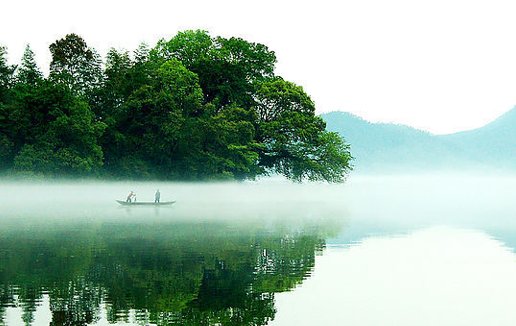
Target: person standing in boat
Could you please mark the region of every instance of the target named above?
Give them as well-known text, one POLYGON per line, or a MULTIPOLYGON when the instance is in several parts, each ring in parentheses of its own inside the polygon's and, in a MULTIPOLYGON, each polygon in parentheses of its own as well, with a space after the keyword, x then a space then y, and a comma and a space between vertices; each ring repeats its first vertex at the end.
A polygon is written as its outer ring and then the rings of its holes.
POLYGON ((160 192, 158 188, 155 194, 155 203, 159 203, 160 201, 160 192))
POLYGON ((134 196, 135 201, 136 199, 136 195, 132 190, 127 197, 126 202, 131 203, 134 196))

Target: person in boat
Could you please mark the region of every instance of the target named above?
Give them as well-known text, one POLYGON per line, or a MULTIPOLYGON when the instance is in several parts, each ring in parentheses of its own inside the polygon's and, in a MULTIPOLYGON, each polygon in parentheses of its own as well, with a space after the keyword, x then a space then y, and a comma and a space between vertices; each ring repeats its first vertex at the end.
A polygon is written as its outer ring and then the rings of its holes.
POLYGON ((132 190, 127 197, 126 202, 131 203, 133 198, 136 200, 136 195, 132 190))
POLYGON ((160 201, 160 192, 158 188, 155 194, 155 203, 159 203, 160 201))

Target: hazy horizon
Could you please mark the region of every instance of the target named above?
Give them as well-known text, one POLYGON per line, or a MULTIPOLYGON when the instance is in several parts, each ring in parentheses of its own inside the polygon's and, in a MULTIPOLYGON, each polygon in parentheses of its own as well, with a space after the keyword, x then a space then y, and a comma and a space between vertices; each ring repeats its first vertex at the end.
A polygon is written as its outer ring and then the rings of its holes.
POLYGON ((467 129, 463 129, 449 132, 435 132, 412 125, 400 123, 395 121, 385 120, 380 120, 368 119, 368 118, 352 112, 338 109, 326 111, 318 114, 322 116, 327 114, 338 113, 343 113, 348 114, 365 122, 373 124, 384 125, 392 125, 411 128, 431 135, 438 136, 444 136, 457 134, 459 133, 471 131, 482 128, 494 122, 505 115, 512 111, 516 111, 516 105, 512 106, 507 110, 502 112, 498 115, 478 125, 471 127, 467 129))

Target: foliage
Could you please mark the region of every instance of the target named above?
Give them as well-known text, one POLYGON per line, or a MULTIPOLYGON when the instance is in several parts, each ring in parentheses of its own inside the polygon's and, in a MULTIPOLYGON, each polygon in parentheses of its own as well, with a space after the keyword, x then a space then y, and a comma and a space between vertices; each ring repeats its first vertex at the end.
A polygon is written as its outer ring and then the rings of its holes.
POLYGON ((52 60, 50 66, 50 77, 57 82, 65 85, 76 93, 82 95, 87 94, 100 85, 102 78, 101 60, 98 54, 86 44, 86 42, 79 36, 75 34, 68 34, 62 39, 58 40, 50 45, 50 51, 52 55, 52 60))
POLYGON ((264 81, 259 84, 255 95, 256 111, 259 116, 258 138, 264 146, 260 153, 260 164, 278 173, 297 181, 306 180, 324 180, 332 182, 338 182, 342 180, 350 168, 350 156, 349 148, 337 134, 325 132, 325 123, 321 118, 314 115, 315 105, 301 87, 280 78, 275 78, 264 81))
POLYGON ((98 139, 105 127, 103 123, 94 121, 94 117, 87 103, 76 97, 67 89, 49 81, 42 81, 39 85, 32 86, 20 84, 14 88, 13 100, 8 108, 11 125, 11 139, 14 147, 13 170, 18 171, 28 171, 50 175, 73 174, 85 175, 93 172, 102 165, 102 150, 98 144, 98 139))
POLYGON ((183 180, 222 179, 253 179, 261 175, 280 174, 294 180, 323 180, 340 183, 350 169, 350 147, 334 134, 325 131, 325 122, 315 115, 315 105, 301 87, 274 74, 276 55, 264 45, 237 38, 212 37, 205 31, 182 31, 169 40, 161 40, 151 49, 143 42, 132 55, 127 51, 109 50, 104 68, 98 54, 77 34, 69 34, 50 45, 52 57, 49 77, 45 78, 37 66, 33 52, 27 47, 14 79, 14 67, 7 65, 3 47, 0 54, 0 164, 4 171, 22 171, 47 175, 95 175, 99 173, 120 178, 153 178, 183 180))
POLYGON ((12 165, 13 149, 13 144, 12 140, 9 136, 10 125, 8 115, 10 115, 6 106, 9 101, 12 85, 13 84, 15 67, 8 64, 7 59, 7 51, 5 47, 0 46, 0 171, 8 169, 12 165))
POLYGON ((251 98, 254 82, 263 78, 273 76, 274 65, 276 61, 275 54, 262 44, 251 43, 239 38, 226 39, 221 37, 211 38, 206 31, 187 31, 178 33, 175 37, 168 41, 161 40, 151 53, 154 60, 166 60, 173 58, 180 60, 188 69, 198 74, 205 98, 205 103, 213 103, 220 108, 230 104, 247 107, 253 102, 251 98))
POLYGON ((17 69, 16 76, 18 83, 30 85, 35 85, 39 82, 43 80, 43 74, 38 67, 36 62, 34 53, 28 44, 25 49, 20 67, 17 69))
POLYGON ((0 46, 0 103, 1 103, 6 101, 7 93, 9 89, 12 85, 13 79, 13 75, 16 67, 8 64, 7 59, 7 52, 6 47, 0 46))

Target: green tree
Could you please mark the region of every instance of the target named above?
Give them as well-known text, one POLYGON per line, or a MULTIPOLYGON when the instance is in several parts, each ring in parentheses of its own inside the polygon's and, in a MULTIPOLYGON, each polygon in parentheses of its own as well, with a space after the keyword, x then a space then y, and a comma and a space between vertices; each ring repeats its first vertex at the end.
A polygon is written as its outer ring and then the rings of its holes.
POLYGON ((157 77, 157 72, 162 63, 148 61, 149 51, 147 44, 142 43, 134 53, 134 57, 132 61, 128 52, 119 52, 113 49, 109 51, 106 62, 105 79, 101 93, 101 99, 98 105, 94 105, 94 110, 98 118, 107 124, 107 129, 100 140, 105 154, 105 168, 108 173, 124 177, 149 177, 156 166, 152 169, 148 160, 142 158, 144 153, 137 153, 141 147, 133 148, 134 143, 131 135, 134 121, 137 125, 142 122, 138 120, 146 117, 133 115, 127 112, 127 105, 137 97, 142 97, 142 90, 149 90, 155 88, 157 77))
POLYGON ((116 131, 113 137, 113 152, 109 153, 110 165, 115 165, 117 170, 125 172, 127 176, 132 175, 136 177, 161 175, 165 177, 178 177, 183 173, 181 169, 185 160, 196 155, 196 138, 192 117, 200 114, 202 107, 202 92, 198 84, 198 76, 189 71, 178 61, 174 59, 166 62, 153 72, 153 80, 132 93, 115 117, 116 125, 116 131))
POLYGON ((0 102, 4 101, 8 90, 12 85, 13 79, 13 75, 16 67, 8 64, 7 59, 7 50, 4 46, 0 46, 0 102))
POLYGON ((146 43, 141 43, 138 47, 133 53, 133 65, 129 72, 129 77, 130 82, 127 95, 129 95, 136 90, 141 87, 145 85, 151 85, 155 77, 155 73, 158 68, 165 62, 161 61, 157 62, 149 60, 150 54, 150 49, 146 43))
POLYGON ((265 45, 257 43, 252 43, 239 38, 227 38, 217 37, 216 42, 218 50, 216 54, 216 65, 217 71, 208 71, 206 88, 221 105, 234 104, 248 108, 252 103, 252 96, 254 89, 254 84, 266 78, 273 77, 276 60, 275 53, 269 50, 265 45))
POLYGON ((132 82, 129 73, 133 64, 127 51, 119 51, 111 47, 107 54, 102 87, 96 91, 97 100, 90 103, 97 119, 111 125, 109 120, 113 115, 123 104, 130 93, 132 82))
POLYGON ((9 118, 9 112, 7 105, 10 97, 11 89, 13 85, 15 66, 9 65, 7 61, 7 51, 5 47, 0 46, 0 171, 4 171, 8 169, 11 164, 14 145, 10 134, 11 126, 9 118))
POLYGON ((253 82, 263 78, 272 76, 276 59, 275 54, 262 44, 252 43, 239 38, 226 39, 221 37, 213 38, 205 31, 197 30, 195 31, 187 31, 178 33, 175 37, 168 41, 161 40, 151 53, 151 57, 155 59, 167 60, 171 58, 175 58, 182 62, 188 69, 196 73, 199 77, 201 87, 205 97, 205 103, 213 102, 219 108, 230 104, 249 108, 253 82))
POLYGON ((62 39, 58 40, 50 45, 50 51, 52 55, 52 60, 50 66, 50 78, 65 85, 75 93, 81 95, 90 95, 95 89, 99 87, 102 81, 102 72, 100 56, 91 48, 86 43, 81 37, 75 34, 68 34, 62 39))
POLYGON ((43 74, 38 67, 36 62, 34 53, 28 44, 24 52, 22 59, 21 65, 17 68, 16 76, 17 82, 29 85, 35 85, 43 79, 43 74))
POLYGON ((98 170, 102 164, 102 150, 98 144, 98 139, 105 127, 104 123, 94 121, 94 116, 86 102, 78 98, 66 88, 48 81, 43 81, 36 87, 29 88, 25 87, 17 88, 15 97, 10 106, 10 117, 15 147, 14 170, 41 173, 52 175, 73 174, 88 174, 98 170))
POLYGON ((112 106, 116 108, 121 106, 128 92, 127 90, 129 83, 128 79, 130 70, 133 64, 128 51, 122 51, 120 52, 113 48, 108 51, 106 58, 105 75, 105 81, 104 88, 111 92, 106 96, 114 102, 112 106))
POLYGON ((172 59, 176 59, 183 63, 189 70, 194 70, 203 63, 207 63, 212 59, 214 48, 214 43, 212 38, 206 31, 198 30, 194 31, 190 30, 189 31, 179 32, 178 34, 168 41, 162 39, 157 44, 150 52, 150 58, 155 61, 164 61, 172 59))
POLYGON ((301 87, 274 74, 276 56, 265 45, 236 38, 211 37, 206 31, 182 31, 168 41, 162 40, 152 49, 142 42, 132 57, 128 51, 109 50, 103 72, 99 55, 77 34, 69 34, 50 45, 52 59, 49 78, 45 79, 38 68, 32 50, 28 45, 14 79, 14 67, 7 64, 5 49, 0 48, 0 168, 51 174, 92 174, 100 171, 118 177, 185 179, 252 179, 257 176, 277 173, 297 181, 310 180, 342 181, 351 168, 349 146, 335 134, 326 133, 324 121, 316 116, 314 103, 301 87))
POLYGON ((224 174, 248 178, 261 174, 278 173, 295 180, 326 180, 332 182, 343 181, 345 174, 351 169, 349 148, 342 139, 326 133, 323 120, 315 116, 315 105, 301 87, 274 75, 275 55, 265 45, 248 42, 239 38, 212 38, 207 32, 198 30, 179 33, 169 41, 161 40, 151 52, 150 59, 156 62, 162 62, 171 58, 181 61, 185 67, 199 76, 199 84, 203 91, 205 103, 209 117, 204 119, 202 157, 202 162, 211 175, 224 174), (243 112, 255 111, 255 119, 240 120, 238 132, 232 128, 233 121, 225 120, 227 108, 242 108, 243 112), (253 134, 253 139, 248 139, 244 142, 234 142, 234 138, 224 137, 230 133, 245 135, 253 134))
POLYGON ((149 59, 150 51, 149 46, 144 42, 143 42, 139 44, 138 48, 134 51, 133 56, 134 54, 134 61, 137 63, 141 63, 145 62, 149 59))
MULTIPOLYGON (((43 75, 37 66, 33 52, 27 44, 24 52, 21 63, 16 70, 9 89, 9 96, 4 103, 0 103, 0 169, 5 171, 12 168, 14 156, 21 146, 20 131, 27 132, 33 128, 37 128, 41 126, 25 125, 23 119, 17 120, 20 116, 17 104, 19 99, 33 92, 43 80, 43 75)), ((30 110, 31 103, 27 103, 29 107, 26 109, 30 110)), ((12 74, 13 68, 8 71, 12 74)))
POLYGON ((332 182, 341 182, 349 170, 351 157, 349 148, 339 136, 325 131, 325 122, 319 117, 315 116, 315 106, 313 102, 300 86, 277 77, 261 82, 258 86, 254 97, 255 101, 255 109, 258 115, 258 140, 264 145, 260 151, 260 165, 270 172, 281 174, 291 179, 299 181, 307 179, 312 181, 321 180, 332 182))
POLYGON ((262 146, 255 140, 256 132, 253 123, 256 118, 254 110, 248 110, 236 107, 228 107, 223 109, 215 115, 210 115, 202 119, 203 140, 202 157, 198 169, 204 172, 203 178, 219 178, 240 179, 253 178, 262 173, 262 169, 257 165, 258 161, 258 155, 257 150, 262 146))

